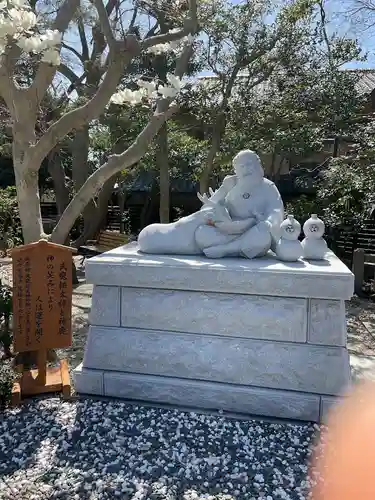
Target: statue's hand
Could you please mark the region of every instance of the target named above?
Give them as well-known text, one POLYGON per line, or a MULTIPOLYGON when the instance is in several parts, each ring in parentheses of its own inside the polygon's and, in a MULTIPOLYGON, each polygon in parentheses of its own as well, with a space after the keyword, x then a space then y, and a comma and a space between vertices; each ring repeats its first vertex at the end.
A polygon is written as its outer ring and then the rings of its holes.
POLYGON ((215 225, 222 233, 232 235, 240 235, 242 234, 253 225, 253 219, 247 219, 245 220, 216 222, 215 225))
POLYGON ((209 198, 205 192, 202 196, 202 194, 198 192, 197 195, 198 199, 202 202, 203 205, 205 205, 209 204, 210 199, 209 198))
POLYGON ((212 206, 215 202, 214 203, 211 199, 214 194, 215 194, 211 187, 209 190, 210 198, 205 192, 202 196, 202 194, 198 192, 197 195, 198 199, 202 202, 203 205, 210 205, 212 206))

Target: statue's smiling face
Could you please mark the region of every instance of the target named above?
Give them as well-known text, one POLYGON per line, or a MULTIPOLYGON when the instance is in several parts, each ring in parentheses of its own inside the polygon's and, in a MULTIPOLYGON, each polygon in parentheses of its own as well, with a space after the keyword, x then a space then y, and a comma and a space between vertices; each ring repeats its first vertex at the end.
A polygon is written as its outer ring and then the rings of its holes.
POLYGON ((233 165, 236 176, 241 179, 244 178, 252 183, 256 184, 260 182, 263 177, 263 169, 260 162, 259 157, 255 153, 248 151, 243 151, 236 156, 233 161, 233 165))

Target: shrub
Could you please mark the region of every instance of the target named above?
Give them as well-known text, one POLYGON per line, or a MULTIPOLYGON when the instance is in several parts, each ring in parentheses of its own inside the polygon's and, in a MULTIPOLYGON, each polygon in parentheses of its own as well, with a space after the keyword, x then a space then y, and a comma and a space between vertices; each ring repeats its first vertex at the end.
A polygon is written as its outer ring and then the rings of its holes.
POLYGON ((0 347, 3 353, 0 363, 0 408, 5 407, 10 402, 13 384, 17 376, 13 366, 11 348, 13 338, 11 326, 12 304, 12 291, 10 287, 1 283, 0 280, 0 347))
POLYGON ((306 220, 310 218, 311 214, 315 213, 319 214, 321 210, 318 208, 318 204, 316 198, 311 198, 304 195, 298 197, 285 203, 285 213, 293 215, 300 223, 302 227, 306 220))
POLYGON ((13 384, 16 379, 16 375, 11 359, 2 359, 0 362, 0 409, 1 409, 8 405, 11 399, 13 384))
POLYGON ((12 304, 12 291, 10 287, 2 284, 0 279, 0 345, 4 351, 5 357, 11 357, 11 347, 13 338, 11 326, 12 304))
POLYGON ((9 187, 5 189, 0 189, 0 251, 4 252, 9 248, 22 244, 23 240, 21 223, 19 214, 16 191, 15 187, 9 187))

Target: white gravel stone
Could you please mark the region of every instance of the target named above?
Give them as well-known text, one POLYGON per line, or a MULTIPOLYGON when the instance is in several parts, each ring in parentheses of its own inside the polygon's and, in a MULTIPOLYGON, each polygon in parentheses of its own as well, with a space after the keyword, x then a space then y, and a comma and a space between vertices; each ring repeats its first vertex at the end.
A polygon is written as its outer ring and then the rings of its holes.
POLYGON ((20 408, 6 411, 0 423, 0 498, 6 500, 80 499, 85 500, 120 498, 126 500, 226 500, 279 499, 306 500, 312 485, 319 479, 314 472, 307 469, 320 427, 315 425, 275 423, 229 419, 222 415, 214 416, 174 410, 127 405, 123 402, 84 400, 68 403, 57 398, 38 399, 20 408))

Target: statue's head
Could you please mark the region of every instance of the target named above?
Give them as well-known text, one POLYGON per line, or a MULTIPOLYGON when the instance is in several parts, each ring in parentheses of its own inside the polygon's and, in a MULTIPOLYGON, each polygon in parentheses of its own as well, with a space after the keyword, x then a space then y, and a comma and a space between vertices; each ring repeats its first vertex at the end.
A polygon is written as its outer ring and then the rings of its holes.
POLYGON ((234 157, 233 162, 233 166, 235 173, 240 179, 245 177, 253 180, 254 184, 256 184, 262 180, 264 176, 264 171, 259 156, 254 152, 250 150, 242 150, 234 157))

